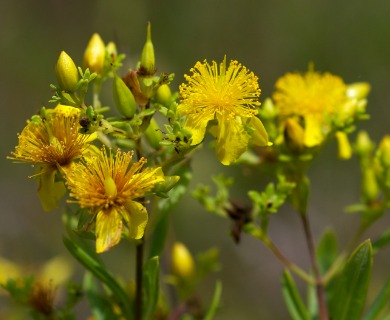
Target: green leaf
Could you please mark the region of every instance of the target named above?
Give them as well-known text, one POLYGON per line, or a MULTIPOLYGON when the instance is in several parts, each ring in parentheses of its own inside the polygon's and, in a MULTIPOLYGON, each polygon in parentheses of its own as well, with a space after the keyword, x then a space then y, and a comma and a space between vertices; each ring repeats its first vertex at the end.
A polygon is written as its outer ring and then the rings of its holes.
POLYGON ((133 315, 131 305, 129 302, 130 299, 126 293, 123 289, 110 273, 108 273, 102 263, 90 255, 84 250, 78 246, 73 242, 67 238, 63 237, 64 244, 71 254, 88 270, 97 278, 101 281, 110 289, 114 296, 118 301, 119 307, 123 310, 124 316, 128 319, 132 319, 133 315))
MULTIPOLYGON (((383 287, 381 291, 375 299, 364 318, 364 320, 377 320, 383 310, 386 306, 390 300, 390 278, 389 278, 383 287)), ((390 319, 390 314, 389 317, 390 319)))
POLYGON ((143 283, 146 299, 145 298, 143 317, 144 320, 152 319, 157 305, 159 292, 159 260, 158 255, 150 259, 145 263, 144 270, 143 279, 143 283))
POLYGON ((375 252, 390 244, 390 229, 389 229, 384 232, 376 239, 374 240, 372 244, 374 252, 375 252))
POLYGON ((333 263, 336 259, 338 255, 338 246, 337 242, 336 235, 333 229, 327 229, 323 234, 318 244, 316 252, 321 274, 323 274, 331 267, 333 263))
POLYGON ((85 293, 94 319, 98 320, 113 319, 117 319, 119 315, 115 315, 113 310, 111 301, 107 297, 100 295, 97 284, 91 272, 86 272, 83 282, 83 290, 85 293))
POLYGON ((282 290, 284 298, 286 304, 292 319, 297 320, 308 319, 306 320, 310 320, 308 312, 303 302, 297 289, 294 281, 289 271, 285 270, 282 277, 282 290))
POLYGON ((330 303, 330 312, 332 319, 343 320, 355 320, 360 318, 364 308, 372 267, 372 248, 370 240, 366 240, 354 251, 348 260, 338 280, 334 294, 330 303))
POLYGON ((179 166, 171 175, 180 176, 180 179, 172 190, 168 194, 169 198, 159 200, 158 204, 157 217, 154 228, 151 229, 155 231, 154 232, 151 241, 149 254, 149 258, 159 255, 162 251, 164 247, 169 225, 169 214, 182 197, 187 191, 187 187, 192 178, 192 172, 189 164, 185 164, 187 165, 179 166))
POLYGON ((208 309, 204 318, 204 320, 212 320, 220 304, 220 302, 222 291, 222 284, 219 280, 216 284, 216 285, 213 296, 212 301, 208 309))

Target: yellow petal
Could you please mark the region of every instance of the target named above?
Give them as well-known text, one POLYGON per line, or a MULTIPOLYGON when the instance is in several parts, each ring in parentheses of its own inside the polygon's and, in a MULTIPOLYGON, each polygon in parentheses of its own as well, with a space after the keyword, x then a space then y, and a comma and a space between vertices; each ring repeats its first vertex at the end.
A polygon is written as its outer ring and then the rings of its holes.
POLYGON ((143 237, 144 233, 148 220, 148 216, 146 208, 141 204, 134 201, 130 201, 125 204, 126 211, 125 209, 122 214, 127 224, 129 231, 129 236, 134 239, 139 239, 143 237))
POLYGON ((229 165, 236 161, 246 150, 247 148, 250 136, 244 129, 242 124, 240 120, 234 119, 227 119, 221 115, 217 115, 218 123, 218 129, 217 142, 216 146, 217 156, 221 163, 225 165, 229 165))
POLYGON ((322 128, 322 124, 321 117, 314 115, 308 115, 306 116, 305 117, 305 145, 309 147, 312 147, 318 145, 323 141, 322 128))
POLYGON ((58 202, 66 192, 66 189, 62 181, 55 181, 55 176, 57 171, 52 169, 45 165, 41 170, 46 172, 41 173, 36 176, 36 178, 38 185, 38 196, 41 202, 43 209, 47 212, 52 210, 58 207, 58 202))
POLYGON ((116 208, 112 207, 113 208, 105 209, 101 210, 97 215, 96 222, 96 252, 101 253, 108 250, 112 247, 118 244, 121 238, 122 230, 122 218, 116 208))
POLYGON ((257 146, 265 146, 269 145, 268 136, 263 124, 260 119, 256 117, 252 117, 249 123, 250 128, 251 127, 255 129, 252 135, 252 143, 257 146))
POLYGON ((192 114, 188 115, 187 119, 184 126, 190 131, 191 131, 192 135, 191 145, 196 145, 200 143, 201 143, 204 138, 205 132, 209 121, 214 119, 214 113, 209 114, 211 113, 201 112, 203 113, 192 114))

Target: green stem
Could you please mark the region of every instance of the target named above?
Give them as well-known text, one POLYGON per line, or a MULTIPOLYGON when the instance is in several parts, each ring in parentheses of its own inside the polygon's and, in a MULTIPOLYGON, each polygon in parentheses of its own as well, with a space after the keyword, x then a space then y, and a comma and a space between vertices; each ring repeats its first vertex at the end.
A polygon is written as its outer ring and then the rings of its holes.
POLYGON ((313 238, 309 223, 307 214, 305 213, 300 215, 303 226, 308 247, 311 264, 314 275, 316 280, 315 282, 317 299, 319 311, 319 319, 324 320, 329 320, 325 295, 325 291, 323 279, 321 277, 318 264, 316 258, 315 254, 315 250, 313 238))
POLYGON ((142 294, 143 292, 143 266, 144 244, 144 239, 142 238, 136 247, 136 292, 135 301, 134 316, 135 320, 142 320, 143 298, 142 294))
POLYGON ((291 271, 308 283, 310 284, 314 284, 314 281, 312 277, 295 264, 288 259, 279 249, 269 238, 265 236, 262 240, 263 242, 271 251, 276 257, 279 261, 281 261, 284 266, 291 271))

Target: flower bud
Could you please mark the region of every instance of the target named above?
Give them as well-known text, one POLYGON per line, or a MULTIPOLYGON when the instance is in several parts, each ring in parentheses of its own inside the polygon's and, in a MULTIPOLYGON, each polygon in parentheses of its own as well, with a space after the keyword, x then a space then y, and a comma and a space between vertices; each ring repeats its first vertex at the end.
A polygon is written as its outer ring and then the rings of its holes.
POLYGON ((106 47, 107 54, 112 57, 118 56, 117 55, 117 50, 116 46, 114 42, 109 42, 106 47))
POLYGON ((304 130, 300 124, 299 124, 297 119, 293 118, 290 118, 286 120, 285 125, 285 130, 284 134, 286 142, 286 143, 290 148, 292 150, 299 151, 303 149, 304 147, 304 142, 305 134, 304 130))
POLYGON ((379 188, 375 173, 373 168, 371 167, 366 167, 362 172, 362 193, 365 199, 368 203, 371 203, 377 200, 379 195, 379 188))
POLYGON ((360 83, 354 83, 347 86, 347 90, 346 93, 348 98, 352 99, 356 98, 357 99, 361 99, 366 98, 370 90, 370 86, 368 83, 362 82, 358 82, 360 83))
POLYGON ((87 69, 88 67, 90 71, 99 74, 101 74, 104 66, 106 50, 105 45, 98 33, 94 33, 91 38, 84 53, 84 64, 87 69))
POLYGON ((167 107, 169 107, 170 101, 171 103, 171 98, 172 94, 170 88, 167 84, 164 84, 160 86, 157 91, 155 97, 156 102, 157 102, 167 107))
POLYGON ((261 112, 262 117, 265 119, 273 119, 277 116, 278 112, 278 111, 275 107, 273 101, 269 98, 267 98, 262 105, 261 112))
POLYGON ((117 109, 120 114, 127 118, 131 118, 135 114, 136 110, 136 102, 134 97, 130 89, 126 85, 122 79, 115 74, 113 82, 113 94, 117 109))
POLYGON ((370 139, 369 135, 364 131, 360 131, 357 136, 355 147, 357 153, 361 156, 369 156, 372 151, 374 147, 373 143, 370 139))
POLYGON ((193 275, 195 271, 195 266, 194 261, 191 254, 185 246, 185 245, 179 242, 175 242, 173 246, 172 251, 172 273, 178 277, 183 279, 187 279, 193 275))
POLYGON ((157 122, 152 118, 148 127, 145 131, 145 136, 151 146, 156 149, 160 148, 160 141, 162 141, 162 133, 159 127, 157 122))
POLYGON ((155 62, 154 47, 151 38, 151 25, 149 21, 147 28, 147 37, 145 45, 144 45, 141 57, 140 68, 140 73, 145 76, 150 76, 154 74, 156 70, 155 69, 155 62))
POLYGON ((352 154, 352 150, 347 134, 344 132, 339 131, 337 132, 336 133, 336 138, 338 142, 338 157, 343 160, 347 160, 351 158, 352 154))
POLYGON ((79 80, 79 76, 77 68, 74 62, 70 56, 64 51, 62 51, 58 59, 55 67, 55 71, 58 83, 61 89, 68 92, 72 92, 75 88, 79 80))
POLYGON ((385 166, 390 167, 390 135, 385 135, 387 136, 384 136, 380 143, 379 148, 379 157, 381 161, 385 166))

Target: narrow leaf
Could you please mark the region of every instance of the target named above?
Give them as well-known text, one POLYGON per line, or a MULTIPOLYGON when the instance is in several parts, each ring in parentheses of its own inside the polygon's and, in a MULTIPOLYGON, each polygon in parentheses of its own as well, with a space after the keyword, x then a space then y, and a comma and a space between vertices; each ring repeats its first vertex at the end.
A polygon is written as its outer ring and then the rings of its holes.
POLYGON ((390 300, 390 279, 388 279, 381 291, 375 299, 364 318, 364 320, 377 320, 384 309, 390 300))
POLYGON ((297 289, 294 281, 289 271, 283 271, 282 282, 282 290, 284 298, 286 304, 290 314, 293 320, 310 320, 308 312, 303 302, 297 289))
POLYGON ((204 320, 212 320, 220 304, 220 302, 222 291, 222 284, 219 280, 216 284, 216 285, 213 296, 212 301, 204 318, 204 320))
POLYGON ((143 277, 144 289, 146 297, 144 305, 143 319, 146 320, 153 319, 153 315, 155 311, 157 305, 159 292, 159 260, 158 255, 148 260, 145 264, 143 277))
POLYGON ((98 287, 96 281, 91 272, 86 272, 83 282, 83 290, 85 293, 93 316, 95 320, 116 319, 117 317, 112 309, 112 305, 107 297, 103 296, 99 293, 98 287))
POLYGON ((338 280, 336 292, 332 299, 330 306, 332 319, 343 320, 355 320, 360 318, 364 308, 371 272, 372 266, 372 247, 370 241, 368 240, 360 245, 351 255, 338 280))
POLYGON ((378 238, 374 240, 372 244, 374 252, 375 252, 386 246, 390 244, 390 229, 382 233, 378 238))
POLYGON ((67 238, 63 236, 63 241, 66 247, 71 254, 88 270, 97 278, 105 284, 112 291, 113 295, 117 298, 119 305, 122 309, 125 316, 131 319, 133 314, 129 301, 129 298, 127 294, 110 273, 108 273, 103 265, 97 260, 91 256, 84 250, 67 238))
POLYGON ((324 274, 331 266, 336 259, 338 255, 338 246, 336 237, 335 233, 333 229, 327 229, 323 234, 318 244, 316 252, 321 274, 324 274))

